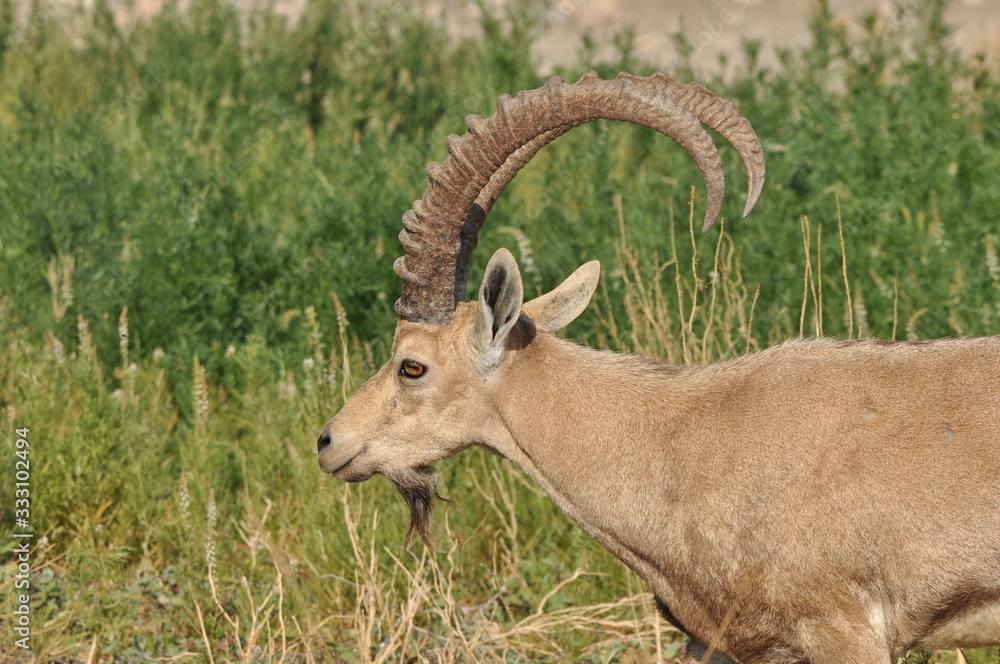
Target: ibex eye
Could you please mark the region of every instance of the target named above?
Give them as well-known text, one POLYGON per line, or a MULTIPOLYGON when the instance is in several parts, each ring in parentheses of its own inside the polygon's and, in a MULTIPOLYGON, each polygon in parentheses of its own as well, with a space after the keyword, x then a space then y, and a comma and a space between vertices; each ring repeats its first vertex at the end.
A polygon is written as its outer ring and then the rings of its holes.
POLYGON ((423 365, 413 360, 404 360, 401 366, 400 374, 412 378, 416 378, 422 376, 427 368, 423 365))

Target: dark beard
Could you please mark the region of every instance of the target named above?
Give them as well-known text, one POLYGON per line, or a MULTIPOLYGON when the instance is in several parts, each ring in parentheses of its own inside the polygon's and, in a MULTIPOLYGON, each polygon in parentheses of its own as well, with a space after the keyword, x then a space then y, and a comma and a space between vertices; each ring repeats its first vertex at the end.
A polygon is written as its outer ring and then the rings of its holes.
POLYGON ((438 475, 430 466, 422 466, 417 468, 398 471, 386 475, 393 483, 406 502, 410 511, 411 519, 409 527, 404 540, 404 549, 408 548, 409 542, 415 532, 429 549, 435 549, 430 540, 432 510, 434 497, 440 498, 436 491, 438 475))

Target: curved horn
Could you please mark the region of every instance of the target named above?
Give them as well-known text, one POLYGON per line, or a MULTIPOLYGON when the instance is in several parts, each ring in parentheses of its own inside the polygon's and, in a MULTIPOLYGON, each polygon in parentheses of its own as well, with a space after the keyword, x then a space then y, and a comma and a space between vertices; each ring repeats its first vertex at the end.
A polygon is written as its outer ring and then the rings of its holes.
POLYGON ((497 112, 487 119, 472 114, 465 119, 469 131, 463 136, 448 136, 448 157, 440 164, 427 164, 429 182, 423 196, 403 217, 404 228, 399 237, 406 253, 395 262, 394 269, 403 281, 403 292, 395 307, 401 317, 410 321, 443 324, 451 322, 457 302, 464 300, 469 264, 481 225, 496 199, 520 169, 545 145, 577 125, 601 118, 620 120, 648 127, 673 139, 693 157, 705 180, 708 200, 703 231, 707 231, 719 213, 725 189, 721 158, 701 122, 716 130, 736 147, 747 169, 749 192, 744 216, 750 213, 760 195, 764 180, 763 150, 748 121, 741 117, 733 103, 720 99, 699 84, 683 85, 660 73, 646 79, 623 73, 613 80, 602 80, 595 72, 588 72, 573 86, 554 76, 542 88, 499 97, 497 112))

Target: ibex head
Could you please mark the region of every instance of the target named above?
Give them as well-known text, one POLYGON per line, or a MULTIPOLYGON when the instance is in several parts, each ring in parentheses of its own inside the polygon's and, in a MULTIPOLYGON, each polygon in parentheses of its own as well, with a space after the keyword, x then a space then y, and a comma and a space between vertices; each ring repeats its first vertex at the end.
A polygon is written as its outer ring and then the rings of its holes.
MULTIPOLYGON (((717 97, 699 84, 681 84, 660 73, 646 79, 625 74, 607 82, 591 71, 571 86, 554 77, 540 89, 499 97, 497 113, 486 119, 472 114, 466 120, 468 133, 447 138, 449 155, 442 164, 429 163, 426 170, 430 181, 423 196, 403 217, 404 228, 399 238, 406 252, 394 265, 403 282, 402 296, 395 305, 400 317, 389 362, 326 424, 318 441, 319 467, 345 481, 363 481, 379 472, 394 481, 411 509, 410 535, 415 531, 425 539, 436 476, 428 465, 476 443, 510 457, 517 452, 497 402, 521 400, 512 378, 525 363, 543 361, 537 352, 538 340, 566 326, 585 309, 598 283, 599 265, 588 262, 552 292, 525 303, 519 270, 513 256, 502 248, 491 258, 476 302, 464 303, 470 259, 483 221, 497 198, 517 172, 546 144, 579 124, 602 118, 620 120, 652 128, 676 141, 694 158, 707 184, 707 207, 703 229, 706 233, 719 213, 724 193, 724 176, 720 157, 702 123, 717 131, 737 149, 748 171, 749 191, 744 217, 755 207, 765 181, 762 149, 750 125, 731 103, 717 97)), ((559 367, 537 366, 536 371, 558 371, 559 367)))

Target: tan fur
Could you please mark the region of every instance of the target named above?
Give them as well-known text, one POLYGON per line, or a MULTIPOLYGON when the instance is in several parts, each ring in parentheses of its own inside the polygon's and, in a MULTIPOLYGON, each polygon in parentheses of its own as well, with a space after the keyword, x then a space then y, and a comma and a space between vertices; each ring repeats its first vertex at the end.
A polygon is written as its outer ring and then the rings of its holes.
MULTIPOLYGON (((481 291, 479 303, 461 304, 450 326, 398 322, 391 360, 324 427, 319 466, 344 481, 363 481, 375 473, 397 474, 435 462, 475 444, 492 450, 516 462, 580 526, 649 583, 668 616, 693 637, 692 654, 714 643, 717 662, 882 664, 914 647, 952 648, 1000 645, 1000 337, 915 342, 797 340, 729 361, 703 366, 672 366, 644 358, 591 350, 558 338, 522 313, 560 308, 521 303, 518 289, 503 290, 491 268, 521 285, 513 259, 495 257, 486 273, 496 292, 481 291), (513 301, 520 316, 507 331, 496 331, 498 360, 485 362, 482 335, 494 329, 487 300, 500 306, 513 301), (399 375, 404 358, 427 367, 419 380, 399 375)), ((569 297, 568 308, 580 308, 580 296, 569 297)))

